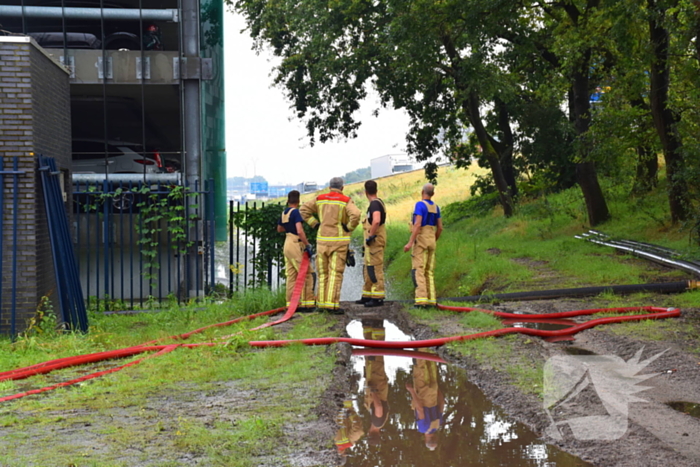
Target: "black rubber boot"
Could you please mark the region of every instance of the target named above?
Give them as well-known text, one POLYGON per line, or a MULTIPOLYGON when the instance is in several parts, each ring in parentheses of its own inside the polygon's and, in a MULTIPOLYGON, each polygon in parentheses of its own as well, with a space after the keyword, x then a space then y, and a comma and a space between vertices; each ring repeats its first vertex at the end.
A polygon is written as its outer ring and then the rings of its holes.
POLYGON ((355 300, 355 304, 361 304, 363 305, 371 300, 371 298, 367 297, 361 297, 361 299, 356 301, 355 300))
POLYGON ((382 299, 370 299, 363 305, 368 308, 375 307, 379 307, 384 305, 384 300, 382 299))

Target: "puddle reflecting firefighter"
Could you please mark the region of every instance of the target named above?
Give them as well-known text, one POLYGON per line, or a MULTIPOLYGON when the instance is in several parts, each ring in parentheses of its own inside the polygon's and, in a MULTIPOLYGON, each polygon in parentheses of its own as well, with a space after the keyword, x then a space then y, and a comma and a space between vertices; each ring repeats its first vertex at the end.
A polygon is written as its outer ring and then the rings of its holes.
POLYGON ((338 426, 334 441, 339 454, 343 456, 348 456, 348 449, 354 446, 363 436, 364 432, 361 419, 355 410, 351 400, 345 400, 341 409, 336 418, 336 422, 338 426))
MULTIPOLYGON (((384 356, 378 355, 376 356, 366 356, 364 370, 365 374, 364 403, 365 407, 370 414, 371 422, 368 434, 368 443, 376 445, 381 443, 381 430, 384 426, 389 416, 389 409, 388 398, 389 382, 384 363, 384 356)), ((371 319, 363 319, 362 323, 364 339, 371 340, 385 340, 385 329, 383 325, 383 320, 371 319)))
POLYGON ((383 271, 384 263, 384 253, 386 242, 386 210, 383 201, 377 197, 378 190, 376 181, 370 179, 364 183, 366 197, 369 201, 367 215, 363 222, 365 244, 363 248, 364 265, 363 269, 364 283, 361 299, 355 302, 366 307, 375 307, 383 305, 385 294, 384 275, 383 271))
POLYGON ((424 435, 426 447, 432 451, 438 447, 438 430, 444 423, 444 408, 445 398, 439 387, 439 374, 436 362, 422 359, 414 360, 412 371, 412 382, 407 382, 406 387, 412 398, 411 404, 414 411, 418 431, 424 435))
POLYGON ((303 219, 313 228, 318 227, 316 258, 318 279, 318 288, 316 305, 319 310, 335 314, 342 314, 340 307, 340 294, 345 267, 348 254, 351 233, 359 224, 361 213, 350 198, 342 193, 344 184, 343 179, 339 177, 335 177, 330 180, 330 192, 322 194, 300 206, 300 212, 303 219))
MULTIPOLYGON (((298 277, 298 273, 305 251, 311 259, 312 253, 311 247, 303 229, 302 218, 298 208, 300 201, 300 194, 298 190, 293 190, 288 193, 287 206, 278 221, 277 231, 286 233, 285 243, 283 248, 285 260, 286 282, 286 306, 290 306, 293 290, 298 277)), ((302 312, 312 311, 315 304, 313 286, 314 288, 313 272, 310 266, 304 279, 305 282, 297 311, 302 312)))
POLYGON ((415 288, 415 307, 423 308, 436 306, 437 302, 434 278, 436 243, 442 233, 443 227, 440 209, 432 200, 434 193, 434 185, 427 183, 423 186, 421 194, 422 198, 414 207, 411 225, 411 236, 408 243, 404 247, 404 252, 411 250, 412 264, 412 276, 415 288))

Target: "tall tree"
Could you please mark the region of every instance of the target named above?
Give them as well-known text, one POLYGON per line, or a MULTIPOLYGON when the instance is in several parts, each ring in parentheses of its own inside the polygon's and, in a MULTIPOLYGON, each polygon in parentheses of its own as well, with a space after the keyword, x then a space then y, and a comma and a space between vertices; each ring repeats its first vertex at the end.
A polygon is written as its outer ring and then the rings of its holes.
MULTIPOLYGON (((275 71, 275 82, 283 86, 299 117, 305 121, 308 135, 312 143, 340 137, 354 137, 361 122, 356 121, 356 112, 370 85, 378 92, 383 105, 405 110, 411 120, 406 149, 419 160, 428 160, 440 152, 446 157, 467 162, 474 156, 483 159, 491 169, 505 215, 513 214, 513 195, 516 191, 512 147, 506 107, 502 104, 497 111, 502 116, 501 137, 492 134, 485 121, 505 78, 501 70, 490 61, 489 52, 496 46, 494 41, 478 33, 476 18, 470 2, 450 0, 444 2, 397 0, 374 2, 366 0, 340 0, 329 3, 317 0, 295 1, 237 0, 236 9, 246 16, 251 34, 260 48, 269 44, 282 61, 275 71), (481 148, 481 153, 469 152, 464 142, 467 125, 472 126, 481 148)), ((436 164, 428 164, 427 176, 435 178, 436 164)))
POLYGON ((598 177, 595 161, 591 155, 591 141, 589 137, 589 131, 591 123, 591 110, 590 97, 596 85, 590 81, 597 64, 603 54, 599 47, 598 36, 604 26, 596 21, 600 11, 600 0, 546 2, 538 0, 525 3, 525 8, 540 12, 540 19, 543 27, 537 28, 540 40, 537 45, 542 51, 542 57, 554 73, 561 75, 568 83, 567 96, 569 118, 576 136, 575 149, 575 159, 576 179, 583 193, 590 225, 595 226, 609 219, 610 213, 598 177))
POLYGON ((683 152, 683 141, 679 129, 681 118, 680 114, 672 107, 669 95, 669 90, 671 83, 671 63, 670 59, 671 35, 667 21, 669 10, 678 6, 677 0, 668 2, 656 0, 647 0, 649 20, 649 41, 651 45, 652 55, 650 67, 650 101, 652 117, 661 142, 666 163, 669 203, 672 222, 687 220, 690 216, 690 209, 691 205, 687 183, 683 174, 685 167, 683 152))

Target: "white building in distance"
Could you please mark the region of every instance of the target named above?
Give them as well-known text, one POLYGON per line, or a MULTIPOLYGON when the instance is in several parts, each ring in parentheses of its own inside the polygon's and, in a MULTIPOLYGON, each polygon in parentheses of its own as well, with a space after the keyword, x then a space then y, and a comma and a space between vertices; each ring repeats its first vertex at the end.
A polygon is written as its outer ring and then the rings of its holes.
POLYGON ((414 169, 414 162, 407 154, 391 154, 375 158, 371 160, 371 178, 374 179, 402 172, 410 171, 414 169))

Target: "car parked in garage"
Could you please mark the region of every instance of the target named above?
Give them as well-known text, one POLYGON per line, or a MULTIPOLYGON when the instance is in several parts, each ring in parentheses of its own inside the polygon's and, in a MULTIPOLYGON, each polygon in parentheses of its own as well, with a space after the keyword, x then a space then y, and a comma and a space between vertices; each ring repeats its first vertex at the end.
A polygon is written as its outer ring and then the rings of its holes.
POLYGON ((158 152, 145 153, 141 144, 117 141, 108 141, 106 146, 104 140, 94 139, 74 139, 72 145, 73 173, 159 173, 163 171, 163 165, 162 160, 158 152))

